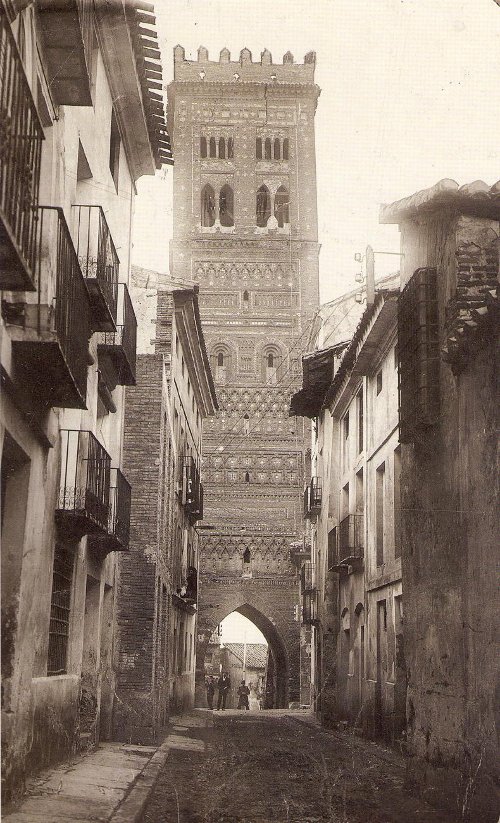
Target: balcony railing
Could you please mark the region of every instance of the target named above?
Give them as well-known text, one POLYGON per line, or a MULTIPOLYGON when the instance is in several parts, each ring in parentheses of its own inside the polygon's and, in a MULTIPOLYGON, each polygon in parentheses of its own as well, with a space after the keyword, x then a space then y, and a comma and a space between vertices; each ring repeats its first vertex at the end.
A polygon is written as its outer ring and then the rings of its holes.
POLYGON ((61 472, 59 497, 56 518, 61 534, 66 537, 79 538, 86 534, 107 535, 110 521, 110 470, 111 458, 97 439, 90 431, 72 430, 63 429, 61 433, 61 472))
POLYGON ((119 260, 103 210, 100 206, 77 205, 73 207, 76 251, 90 297, 92 308, 92 327, 94 331, 112 332, 116 331, 119 260))
POLYGON ((194 520, 198 520, 203 518, 203 487, 201 483, 200 474, 199 470, 193 457, 189 456, 184 458, 182 486, 182 503, 189 515, 194 520))
POLYGON ((302 598, 302 625, 314 625, 318 623, 318 603, 317 590, 313 589, 303 593, 302 598))
POLYGON ((306 560, 303 564, 301 568, 300 574, 300 578, 301 592, 303 593, 306 591, 311 591, 315 588, 316 584, 315 577, 315 569, 314 565, 310 560, 306 560))
POLYGON ((118 385, 135 385, 136 379, 136 356, 137 322, 131 299, 126 284, 119 284, 118 295, 118 320, 116 331, 112 332, 99 333, 98 340, 98 348, 99 366, 111 391, 118 385))
POLYGON ((313 477, 309 485, 304 489, 304 516, 307 518, 319 513, 321 509, 322 499, 322 487, 317 477, 313 477))
POLYGON ((57 105, 92 106, 91 83, 93 52, 93 3, 86 0, 37 0, 38 17, 43 39, 43 51, 48 81, 54 101, 57 105))
POLYGON ((110 477, 108 521, 107 533, 93 536, 90 544, 98 551, 107 553, 114 550, 123 551, 129 548, 130 530, 131 500, 131 487, 119 468, 110 468, 110 477))
POLYGON ((5 13, 0 13, 0 289, 33 291, 37 289, 36 276, 36 213, 35 208, 38 204, 42 140, 44 136, 42 127, 13 34, 5 13))
POLYGON ((346 565, 351 565, 363 560, 364 554, 364 518, 363 514, 350 514, 341 521, 339 525, 338 538, 338 558, 339 564, 346 565))
POLYGON ((50 406, 86 408, 86 396, 88 357, 88 343, 90 335, 90 301, 62 208, 40 207, 36 211, 36 248, 38 295, 37 303, 24 303, 20 314, 11 329, 14 360, 17 377, 31 392, 37 402, 50 406))

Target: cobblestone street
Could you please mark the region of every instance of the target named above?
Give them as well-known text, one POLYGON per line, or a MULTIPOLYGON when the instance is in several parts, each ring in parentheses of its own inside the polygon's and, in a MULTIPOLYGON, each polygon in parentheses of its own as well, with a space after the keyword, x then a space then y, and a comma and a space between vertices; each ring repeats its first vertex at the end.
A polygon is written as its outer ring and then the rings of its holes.
POLYGON ((251 713, 232 711, 211 715, 200 711, 175 726, 169 740, 171 751, 140 823, 301 823, 437 823, 455 823, 458 818, 450 817, 407 794, 403 786, 403 759, 397 753, 378 745, 364 741, 348 732, 325 731, 316 726, 308 716, 282 711, 251 713))

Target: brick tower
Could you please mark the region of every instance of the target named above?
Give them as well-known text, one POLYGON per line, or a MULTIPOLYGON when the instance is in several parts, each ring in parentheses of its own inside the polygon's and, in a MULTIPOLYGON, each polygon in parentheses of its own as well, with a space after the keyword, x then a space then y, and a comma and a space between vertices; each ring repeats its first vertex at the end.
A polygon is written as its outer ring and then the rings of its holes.
POLYGON ((314 81, 315 53, 306 54, 303 64, 296 64, 289 51, 277 65, 266 49, 257 63, 246 48, 234 62, 225 48, 217 61, 210 61, 206 48, 200 47, 197 61, 187 61, 182 46, 174 49, 174 80, 169 88, 169 110, 176 162, 174 172, 174 231, 170 261, 172 276, 199 284, 202 317, 220 408, 218 416, 207 424, 204 433, 204 467, 205 509, 200 571, 197 663, 201 685, 205 652, 211 632, 234 609, 249 617, 267 637, 270 650, 267 704, 281 707, 300 698, 300 626, 294 611, 299 598, 296 571, 290 560, 290 544, 301 539, 303 531, 302 500, 307 433, 302 420, 287 417, 290 397, 301 383, 301 354, 307 345, 318 302, 318 257, 314 120, 319 90, 314 81))

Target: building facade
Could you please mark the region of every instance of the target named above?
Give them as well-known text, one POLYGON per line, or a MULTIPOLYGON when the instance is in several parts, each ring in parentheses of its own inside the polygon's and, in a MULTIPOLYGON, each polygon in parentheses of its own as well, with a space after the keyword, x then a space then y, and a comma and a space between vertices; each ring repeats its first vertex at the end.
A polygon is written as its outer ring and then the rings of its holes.
MULTIPOLYGON (((119 559, 117 576, 116 696, 113 727, 115 739, 143 743, 156 742, 170 712, 178 712, 192 708, 194 695, 197 603, 198 599, 198 536, 195 523, 203 517, 203 488, 200 478, 203 421, 216 410, 216 397, 200 322, 197 287, 190 290, 168 290, 164 284, 151 289, 154 273, 148 272, 149 287, 138 301, 141 311, 136 385, 128 392, 124 428, 124 466, 136 490, 132 501, 130 551, 119 559), (156 325, 156 335, 151 339, 153 319, 156 325)), ((133 272, 134 294, 139 293, 146 274, 142 269, 133 272)))
POLYGON ((494 821, 498 818, 498 648, 494 628, 497 623, 495 561, 498 556, 498 474, 496 470, 498 415, 498 296, 500 205, 500 184, 490 187, 480 181, 460 188, 453 180, 443 180, 434 187, 382 208, 381 222, 399 224, 403 256, 400 305, 398 313, 399 379, 399 422, 401 449, 402 565, 405 604, 404 625, 408 680, 408 779, 428 797, 459 812, 464 819, 494 821))
POLYGON ((205 521, 212 528, 203 537, 197 662, 201 706, 203 702, 203 659, 212 632, 226 615, 237 609, 251 619, 264 634, 271 648, 268 682, 271 703, 282 706, 299 698, 299 625, 293 616, 298 593, 296 572, 289 555, 289 544, 302 535, 301 495, 304 473, 304 423, 288 419, 288 401, 297 383, 300 359, 318 302, 318 257, 314 133, 314 118, 319 90, 314 82, 315 55, 307 54, 303 64, 296 64, 290 52, 276 65, 266 49, 257 62, 246 48, 235 61, 224 48, 218 61, 210 61, 206 49, 200 47, 197 60, 187 60, 182 46, 174 49, 174 81, 169 88, 169 114, 177 151, 174 179, 174 237, 171 247, 171 274, 199 284, 201 310, 221 411, 205 428, 205 521))
MULTIPOLYGON (((116 555, 128 550, 131 487, 121 463, 125 388, 135 382, 135 317, 128 289, 131 224, 136 179, 170 161, 162 104, 145 67, 146 45, 138 23, 145 23, 154 38, 153 16, 130 5, 19 3, 6 1, 0 5, 1 70, 0 113, 4 139, 0 162, 0 250, 2 398, 1 416, 2 476, 2 704, 4 801, 21 791, 27 774, 110 737, 114 699, 113 631, 116 555)), ((162 74, 154 55, 155 77, 162 74)))

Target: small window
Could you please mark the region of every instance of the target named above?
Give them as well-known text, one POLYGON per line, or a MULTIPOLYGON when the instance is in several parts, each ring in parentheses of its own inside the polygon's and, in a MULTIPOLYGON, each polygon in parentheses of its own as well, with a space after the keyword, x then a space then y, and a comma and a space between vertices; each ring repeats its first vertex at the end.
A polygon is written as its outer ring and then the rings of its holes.
POLYGON ((234 226, 234 200, 232 188, 228 185, 224 185, 220 191, 219 198, 219 215, 221 226, 228 227, 234 226))
POLYGON ((219 149, 219 153, 218 155, 220 159, 225 159, 226 151, 225 139, 222 136, 219 140, 218 149, 219 149))
POLYGON ((289 197, 287 189, 283 186, 280 186, 276 192, 274 206, 274 214, 280 228, 282 228, 289 223, 289 197))
POLYGON ((249 302, 249 293, 246 289, 243 293, 243 301, 247 303, 249 302))
POLYGON ((227 150, 227 155, 228 159, 233 159, 234 157, 234 141, 232 137, 230 137, 229 139, 228 137, 227 150))
POLYGON ((117 119, 114 110, 112 110, 111 117, 110 142, 109 163, 110 170, 115 186, 116 191, 118 192, 119 176, 119 166, 121 142, 117 119))
POLYGON ((344 440, 347 440, 349 436, 349 412, 347 412, 343 419, 343 432, 344 440))
POLYGON ((256 159, 261 160, 262 158, 262 140, 259 136, 256 140, 256 159))
POLYGON ((210 184, 204 186, 201 195, 201 225, 204 227, 212 227, 215 222, 215 195, 214 190, 210 184))
POLYGON ((246 564, 250 564, 251 560, 251 553, 249 548, 247 548, 244 553, 243 556, 243 562, 246 564))
POLYGON ((273 353, 269 353, 267 356, 267 367, 269 368, 273 368, 274 366, 274 357, 273 353))
POLYGON ((276 160, 280 160, 281 156, 281 149, 280 140, 279 138, 275 138, 274 143, 274 159, 276 160))
POLYGON ((67 656, 69 637, 71 595, 73 576, 74 556, 71 551, 60 545, 56 545, 54 557, 52 586, 47 669, 48 677, 66 673, 67 669, 67 656))
POLYGON ((248 483, 250 482, 250 475, 248 471, 246 471, 245 474, 245 482, 248 483))
POLYGON ((221 352, 219 352, 217 358, 217 364, 219 367, 223 367, 224 365, 224 354, 221 352))
POLYGON ((383 384, 382 370, 381 370, 377 373, 376 378, 376 394, 378 395, 381 393, 383 384))
POLYGON ((200 154, 202 158, 206 158, 207 156, 207 140, 205 136, 201 136, 200 141, 200 154))
POLYGON ((217 154, 216 147, 216 141, 215 137, 211 137, 209 143, 210 158, 216 158, 217 154))
POLYGON ((286 138, 283 141, 283 160, 289 160, 289 140, 290 139, 286 138))
POLYGON ((265 159, 267 160, 271 160, 271 139, 266 137, 265 142, 265 159))
POLYGON ((271 214, 271 200, 269 191, 267 186, 263 185, 257 190, 256 205, 256 220, 257 226, 263 228, 267 226, 267 223, 271 214))

